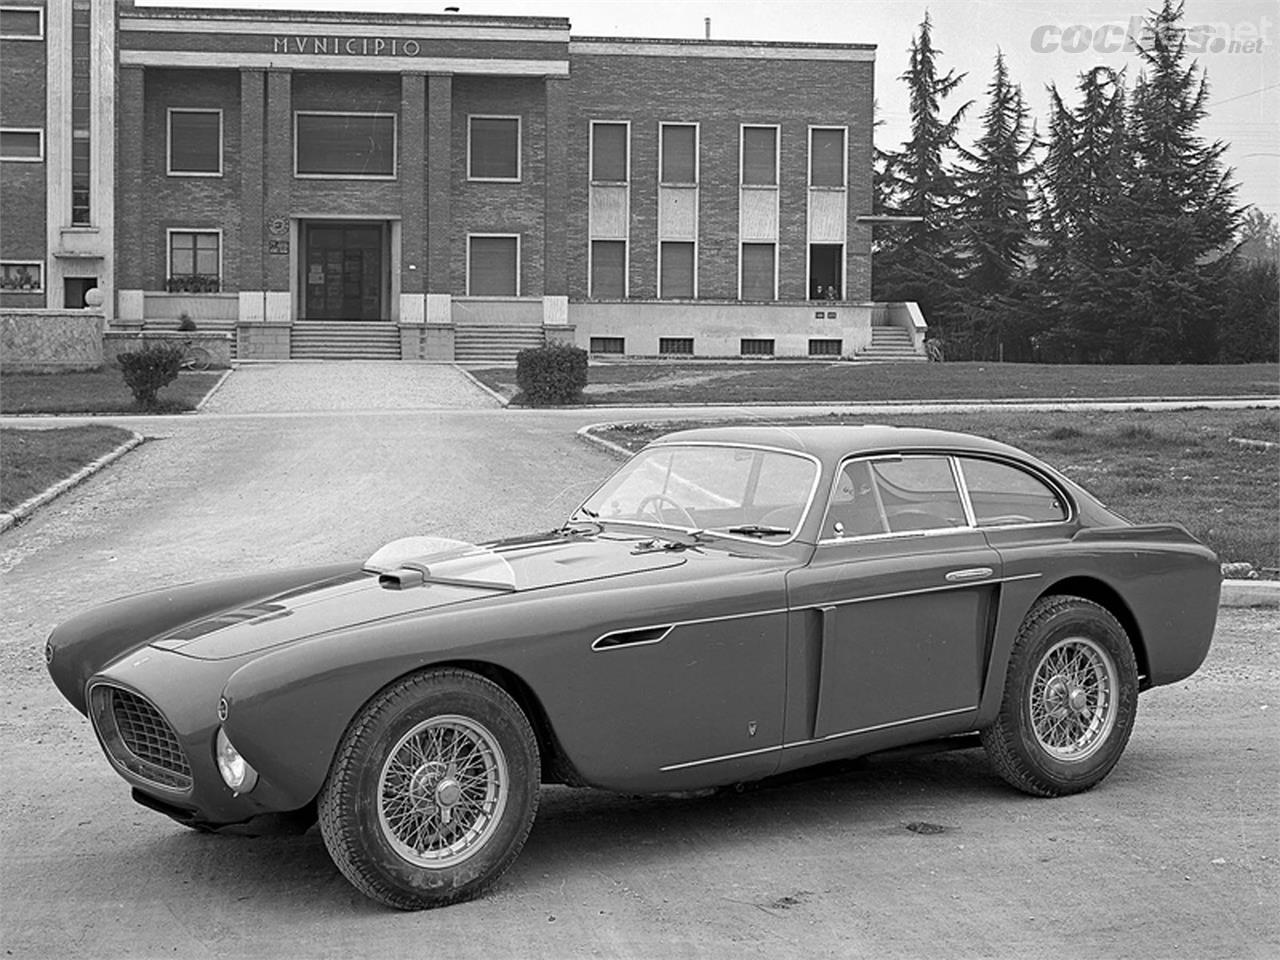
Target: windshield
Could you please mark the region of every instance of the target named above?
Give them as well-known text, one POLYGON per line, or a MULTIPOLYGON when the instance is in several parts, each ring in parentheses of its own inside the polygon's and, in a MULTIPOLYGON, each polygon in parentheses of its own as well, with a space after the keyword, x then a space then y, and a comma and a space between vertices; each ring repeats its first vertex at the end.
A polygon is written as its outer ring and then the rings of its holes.
POLYGON ((585 502, 576 515, 600 521, 615 521, 712 532, 779 543, 789 541, 797 531, 812 497, 818 476, 818 464, 807 456, 778 450, 734 446, 689 444, 652 446, 636 455, 585 502))

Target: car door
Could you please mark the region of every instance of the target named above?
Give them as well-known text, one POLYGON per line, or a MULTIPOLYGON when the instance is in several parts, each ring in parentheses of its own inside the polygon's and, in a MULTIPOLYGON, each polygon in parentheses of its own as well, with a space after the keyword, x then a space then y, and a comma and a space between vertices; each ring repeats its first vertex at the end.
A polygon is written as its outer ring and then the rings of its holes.
POLYGON ((788 741, 839 737, 967 713, 977 707, 994 615, 995 590, 1000 576, 1000 558, 973 524, 960 495, 951 459, 942 453, 851 459, 838 472, 812 562, 787 576, 790 608, 807 611, 818 618, 818 680, 807 712, 810 730, 788 730, 788 741))

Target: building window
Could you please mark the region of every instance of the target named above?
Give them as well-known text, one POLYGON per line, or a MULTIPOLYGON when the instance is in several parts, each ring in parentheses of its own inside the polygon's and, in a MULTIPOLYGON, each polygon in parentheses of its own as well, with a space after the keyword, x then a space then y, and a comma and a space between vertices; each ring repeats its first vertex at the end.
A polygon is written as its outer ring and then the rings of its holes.
POLYGON ((740 342, 740 355, 745 356, 773 356, 775 351, 775 339, 764 339, 742 338, 740 342))
POLYGON ((691 124, 662 123, 660 128, 661 142, 661 159, 660 182, 664 184, 679 185, 693 185, 697 183, 698 175, 697 152, 697 125, 691 124))
POLYGON ((591 243, 591 297, 599 299, 622 299, 626 297, 626 241, 596 240, 591 243))
POLYGON ((512 297, 519 295, 519 237, 515 235, 471 235, 469 239, 469 250, 467 280, 467 291, 469 296, 489 296, 512 297))
POLYGON ((743 126, 742 132, 741 183, 745 186, 776 186, 778 182, 778 165, 777 161, 778 130, 777 126, 743 126))
POLYGON ((616 354, 620 355, 625 353, 625 337, 591 337, 589 341, 589 349, 590 353, 611 354, 616 354))
POLYGON ((809 298, 817 300, 843 300, 843 261, 844 249, 842 244, 809 244, 809 298))
POLYGON ((2 128, 0 132, 0 160, 26 162, 39 162, 43 160, 43 130, 36 128, 2 128))
POLYGON ((172 230, 168 230, 168 273, 166 287, 167 292, 204 293, 213 293, 220 291, 221 263, 221 235, 219 231, 172 230))
POLYGON ((22 293, 43 293, 43 263, 39 261, 0 261, 0 291, 22 293))
POLYGON ((396 175, 396 118, 394 114, 299 112, 295 114, 295 175, 299 177, 358 179, 394 179, 396 175))
POLYGON ((846 171, 845 128, 810 128, 810 186, 841 188, 846 186, 846 171))
POLYGON ((628 152, 629 124, 621 122, 593 122, 591 144, 591 178, 593 182, 614 183, 626 183, 629 178, 629 159, 628 152))
POLYGON ((695 244, 691 242, 664 241, 660 245, 660 299, 692 299, 696 296, 695 289, 695 244))
POLYGON ((842 339, 810 338, 808 346, 808 352, 810 356, 840 356, 842 352, 842 339))
POLYGON ((76 225, 90 225, 92 206, 91 177, 92 169, 91 108, 92 35, 91 10, 88 4, 73 3, 71 13, 71 82, 70 89, 71 111, 71 224, 76 225))
POLYGON ((741 250, 740 300, 776 300, 776 270, 775 257, 776 245, 772 243, 743 243, 741 250))
POLYGON ((520 117, 469 116, 468 121, 468 177, 472 180, 518 182, 521 178, 521 134, 520 117))
POLYGON ((29 40, 42 40, 44 36, 43 7, 21 6, 2 6, 0 10, 0 39, 29 40))
POLYGON ((169 109, 168 114, 168 175, 173 176, 221 176, 223 172, 222 165, 222 111, 215 109, 169 109))
POLYGON ((659 337, 659 355, 693 355, 693 338, 673 337, 659 337))

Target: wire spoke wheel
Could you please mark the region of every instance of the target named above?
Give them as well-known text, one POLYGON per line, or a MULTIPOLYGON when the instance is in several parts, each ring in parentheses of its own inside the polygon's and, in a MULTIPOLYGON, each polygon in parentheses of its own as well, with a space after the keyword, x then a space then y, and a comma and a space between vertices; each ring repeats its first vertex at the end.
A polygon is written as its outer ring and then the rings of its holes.
POLYGON ((1036 796, 1053 797, 1088 790, 1105 778, 1124 752, 1136 717, 1139 677, 1134 648, 1123 626, 1110 611, 1094 601, 1074 595, 1050 595, 1040 598, 1026 614, 1011 649, 999 712, 993 722, 979 733, 996 772, 1015 788, 1036 796))
POLYGON ((488 730, 472 720, 455 714, 428 719, 414 727, 395 745, 382 769, 378 786, 378 817, 387 842, 396 853, 417 867, 440 868, 456 865, 484 845, 500 820, 507 801, 509 782, 506 758, 498 742, 488 730))
POLYGON ((1028 707, 1035 736, 1040 745, 1051 757, 1064 762, 1080 761, 1089 757, 1106 741, 1115 723, 1115 691, 1117 684, 1117 669, 1111 656, 1097 643, 1087 638, 1076 637, 1060 641, 1046 652, 1034 673, 1028 696, 1028 707))

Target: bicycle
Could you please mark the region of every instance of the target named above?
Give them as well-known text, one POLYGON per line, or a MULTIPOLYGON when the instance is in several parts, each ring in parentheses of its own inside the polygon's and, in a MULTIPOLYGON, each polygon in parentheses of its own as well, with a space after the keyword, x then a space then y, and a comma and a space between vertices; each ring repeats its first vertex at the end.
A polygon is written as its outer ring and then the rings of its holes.
POLYGON ((213 360, 212 354, 205 348, 193 345, 192 341, 186 341, 184 345, 183 354, 180 364, 180 370, 203 371, 208 370, 212 364, 213 360))

